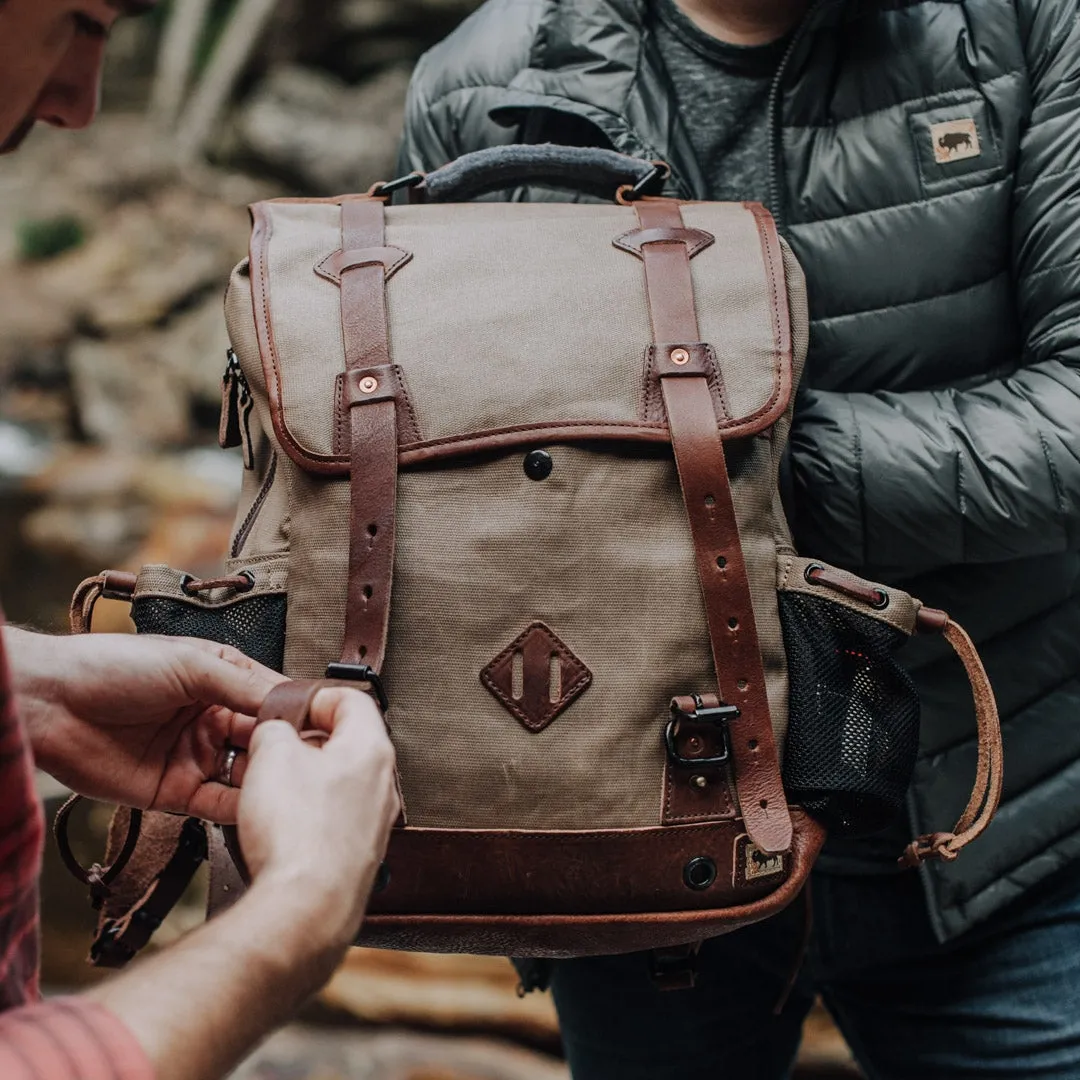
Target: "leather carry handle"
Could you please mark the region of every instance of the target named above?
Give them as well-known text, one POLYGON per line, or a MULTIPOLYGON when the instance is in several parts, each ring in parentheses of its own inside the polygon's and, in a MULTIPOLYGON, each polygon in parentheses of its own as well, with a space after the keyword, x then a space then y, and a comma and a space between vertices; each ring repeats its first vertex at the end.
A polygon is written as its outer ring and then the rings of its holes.
POLYGON ((467 154, 427 175, 418 174, 375 187, 372 194, 385 195, 398 187, 412 186, 416 201, 441 202, 463 202, 499 190, 525 184, 541 184, 611 199, 626 188, 625 199, 656 193, 671 171, 666 164, 632 157, 606 149, 537 144, 493 147, 467 154))
POLYGON ((902 867, 916 867, 931 859, 954 861, 960 851, 987 828, 999 805, 1003 783, 1003 746, 999 715, 990 681, 972 640, 965 630, 942 612, 924 608, 919 613, 919 629, 941 632, 961 660, 972 688, 978 732, 978 750, 976 780, 968 804, 952 831, 926 834, 912 841, 898 861, 902 867))

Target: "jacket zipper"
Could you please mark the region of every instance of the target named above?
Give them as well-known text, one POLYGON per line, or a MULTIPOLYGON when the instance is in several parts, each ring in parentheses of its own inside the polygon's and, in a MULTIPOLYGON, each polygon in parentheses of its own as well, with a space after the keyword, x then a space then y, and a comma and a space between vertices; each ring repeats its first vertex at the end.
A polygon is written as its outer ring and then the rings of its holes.
POLYGON ((770 208, 779 233, 786 235, 786 198, 781 183, 781 176, 784 171, 782 149, 782 97, 783 81, 792 58, 818 14, 832 0, 816 0, 799 25, 786 50, 772 82, 768 103, 769 119, 769 139, 770 151, 769 180, 770 208))

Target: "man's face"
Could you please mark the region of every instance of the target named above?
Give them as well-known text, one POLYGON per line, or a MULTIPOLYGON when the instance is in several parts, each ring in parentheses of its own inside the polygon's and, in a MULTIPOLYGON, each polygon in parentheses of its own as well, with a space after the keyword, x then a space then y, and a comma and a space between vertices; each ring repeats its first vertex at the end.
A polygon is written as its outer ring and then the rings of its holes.
POLYGON ((101 69, 106 39, 118 16, 147 11, 156 0, 0 0, 0 154, 16 150, 38 120, 62 128, 81 129, 93 121, 98 105, 101 69))

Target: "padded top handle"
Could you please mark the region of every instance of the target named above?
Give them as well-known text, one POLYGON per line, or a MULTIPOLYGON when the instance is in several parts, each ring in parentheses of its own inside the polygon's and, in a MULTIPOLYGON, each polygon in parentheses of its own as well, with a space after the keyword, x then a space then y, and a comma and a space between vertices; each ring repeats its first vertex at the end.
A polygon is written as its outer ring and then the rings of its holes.
POLYGON ((562 188, 607 199, 622 198, 629 201, 641 195, 658 193, 670 170, 667 165, 628 156, 606 149, 537 144, 498 146, 470 153, 424 176, 418 173, 373 187, 372 194, 387 195, 400 188, 411 187, 413 201, 444 202, 464 202, 495 191, 530 183, 562 188))

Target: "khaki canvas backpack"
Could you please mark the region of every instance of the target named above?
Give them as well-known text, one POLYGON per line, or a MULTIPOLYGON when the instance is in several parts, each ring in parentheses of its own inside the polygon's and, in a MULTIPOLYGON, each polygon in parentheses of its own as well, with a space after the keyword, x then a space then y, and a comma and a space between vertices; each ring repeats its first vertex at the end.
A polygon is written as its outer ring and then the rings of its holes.
MULTIPOLYGON (((405 803, 360 940, 379 947, 559 957, 673 946, 725 932, 776 913, 799 893, 826 835, 880 829, 902 805, 918 746, 918 695, 892 653, 913 632, 945 633, 971 677, 981 744, 976 792, 955 830, 913 841, 905 859, 951 858, 988 823, 1001 791, 1000 737, 992 695, 972 645, 959 627, 898 589, 860 579, 795 552, 777 486, 809 335, 804 276, 765 208, 755 204, 688 203, 646 196, 665 168, 605 151, 504 146, 357 196, 256 204, 250 255, 232 274, 225 310, 233 347, 224 384, 222 444, 243 447, 244 489, 224 578, 203 582, 163 565, 91 579, 74 598, 75 628, 85 630, 97 595, 127 597, 140 632, 188 634, 226 642, 297 679, 346 678, 383 696, 405 803), (605 204, 465 201, 530 180, 619 197, 605 204), (392 188, 411 187, 410 205, 389 205, 392 188)), ((93 953, 101 964, 124 963, 147 939, 209 849, 212 911, 243 893, 245 869, 234 834, 164 815, 119 812, 107 862, 92 878, 104 922, 93 953)), ((263 711, 303 724, 306 690, 263 711)))

